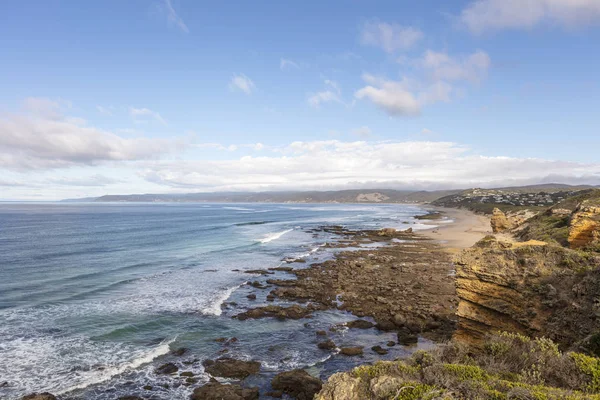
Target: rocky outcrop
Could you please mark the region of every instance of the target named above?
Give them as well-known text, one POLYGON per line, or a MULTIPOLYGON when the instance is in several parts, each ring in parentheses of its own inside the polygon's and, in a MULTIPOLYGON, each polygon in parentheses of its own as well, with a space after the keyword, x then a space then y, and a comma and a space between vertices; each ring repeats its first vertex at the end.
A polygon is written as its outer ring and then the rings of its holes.
POLYGON ((47 392, 42 392, 44 393, 33 393, 29 395, 24 396, 21 400, 57 400, 57 398, 53 395, 47 392))
POLYGON ((504 212, 497 208, 494 208, 492 214, 491 221, 490 221, 492 229, 494 233, 500 233, 512 229, 514 226, 512 222, 508 219, 504 212))
POLYGON ((259 391, 257 387, 247 388, 242 388, 241 386, 233 384, 222 384, 213 379, 210 382, 203 386, 195 389, 191 397, 191 400, 259 400, 259 391))
POLYGON ((316 394, 322 389, 322 381, 312 376, 305 371, 300 369, 280 373, 274 377, 271 383, 273 389, 280 391, 298 400, 312 400, 316 394))
POLYGON ((588 200, 581 203, 581 205, 575 210, 571 216, 569 226, 569 232, 568 241, 571 248, 575 249, 600 244, 600 204, 599 200, 593 201, 588 200))
POLYGON ((260 362, 252 361, 246 361, 229 358, 224 357, 216 360, 207 360, 202 363, 206 372, 213 376, 226 378, 243 379, 251 375, 257 374, 260 370, 261 365, 260 362))
POLYGON ((475 345, 481 342, 487 334, 497 331, 507 331, 551 338, 561 344, 572 344, 600 328, 600 304, 594 300, 600 296, 600 256, 582 254, 557 246, 524 245, 514 246, 509 243, 498 242, 491 238, 487 238, 475 247, 464 251, 456 257, 457 273, 456 285, 459 302, 457 311, 458 328, 454 335, 456 339, 475 345))

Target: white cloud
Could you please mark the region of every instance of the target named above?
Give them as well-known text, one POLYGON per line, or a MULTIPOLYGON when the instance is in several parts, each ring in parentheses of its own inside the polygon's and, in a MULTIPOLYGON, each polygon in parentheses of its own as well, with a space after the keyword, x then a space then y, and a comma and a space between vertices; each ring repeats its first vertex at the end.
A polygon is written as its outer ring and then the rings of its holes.
POLYGON ((292 68, 299 69, 300 67, 297 63, 289 59, 280 58, 280 69, 283 70, 292 68))
POLYGON ((367 137, 371 135, 372 134, 372 130, 367 126, 362 126, 362 127, 352 130, 352 134, 353 134, 360 137, 367 137))
POLYGON ((129 112, 130 116, 137 122, 145 122, 149 119, 153 119, 166 126, 167 124, 166 120, 157 112, 154 111, 147 108, 142 108, 130 107, 129 112))
POLYGON ((327 89, 310 95, 308 99, 309 105, 314 108, 319 108, 323 103, 336 102, 341 104, 345 104, 341 97, 341 89, 337 82, 325 78, 324 83, 327 89))
POLYGON ((450 56, 444 52, 437 52, 427 49, 421 61, 421 66, 432 73, 434 80, 454 81, 461 80, 468 80, 474 82, 478 82, 485 78, 488 70, 491 65, 491 59, 487 53, 479 50, 472 54, 456 58, 450 56))
POLYGON ((401 81, 396 81, 375 77, 369 74, 362 75, 368 85, 355 92, 355 98, 360 99, 368 99, 391 116, 412 116, 419 115, 423 107, 441 102, 450 102, 461 89, 460 82, 478 83, 484 79, 491 64, 490 57, 484 51, 477 51, 469 55, 453 57, 446 53, 427 50, 422 58, 409 60, 403 58, 402 63, 415 67, 418 72, 417 77, 411 79, 404 77, 401 81))
POLYGON ((389 53, 393 53, 399 50, 407 50, 413 47, 419 41, 423 38, 423 33, 419 30, 415 28, 375 21, 369 21, 362 26, 361 39, 361 44, 378 47, 389 53))
POLYGON ((364 80, 371 84, 362 88, 355 93, 356 99, 368 99, 387 113, 393 116, 412 116, 420 114, 421 110, 421 105, 418 99, 411 91, 407 81, 393 81, 376 78, 368 74, 363 76, 364 80))
POLYGON ((186 24, 176 12, 172 5, 171 0, 164 0, 165 4, 165 10, 169 24, 174 25, 182 31, 189 34, 189 30, 186 24))
POLYGON ((97 104, 96 109, 100 114, 108 116, 112 116, 113 114, 114 107, 111 106, 107 107, 106 107, 98 105, 97 104))
POLYGON ((171 161, 145 162, 140 176, 151 182, 175 188, 194 189, 209 191, 218 190, 277 190, 300 189, 330 189, 356 187, 435 188, 487 186, 502 186, 516 184, 528 184, 553 180, 561 182, 584 181, 600 183, 600 163, 588 164, 527 158, 493 157, 472 154, 468 148, 451 142, 418 141, 400 142, 343 142, 336 140, 309 142, 294 142, 279 149, 279 153, 257 157, 246 156, 235 159, 214 161, 171 161))
POLYGON ((242 90, 241 91, 249 95, 255 89, 255 85, 253 81, 244 74, 234 74, 229 84, 230 91, 242 90))
POLYGON ((532 28, 538 24, 545 23, 557 24, 566 27, 573 28, 600 22, 600 1, 596 0, 477 0, 468 5, 461 13, 460 20, 466 27, 474 33, 479 34, 489 31, 508 29, 523 29, 532 28))
MULTIPOLYGON (((36 113, 6 114, 0 118, 0 168, 19 170, 60 168, 78 165, 93 165, 107 161, 127 161, 143 159, 156 158, 177 148, 184 143, 180 140, 136 138, 126 139, 108 131, 89 126, 81 119, 59 115, 57 111, 47 114, 47 107, 38 107, 36 113)), ((51 105, 51 109, 56 110, 52 103, 43 99, 34 100, 30 99, 27 103, 29 111, 31 104, 39 105, 43 104, 51 105)))

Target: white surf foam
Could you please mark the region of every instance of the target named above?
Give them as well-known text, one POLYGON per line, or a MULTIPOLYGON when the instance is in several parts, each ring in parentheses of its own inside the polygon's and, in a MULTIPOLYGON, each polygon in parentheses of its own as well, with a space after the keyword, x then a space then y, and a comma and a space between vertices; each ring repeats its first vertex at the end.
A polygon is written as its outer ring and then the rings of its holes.
POLYGON ((241 284, 230 288, 226 290, 221 293, 216 297, 216 301, 211 305, 201 310, 201 314, 210 315, 218 316, 222 314, 222 310, 221 305, 230 297, 232 293, 247 282, 241 284))
POLYGON ((138 357, 128 362, 116 366, 94 371, 90 371, 89 376, 79 384, 69 387, 64 390, 57 392, 57 394, 62 394, 71 392, 79 389, 83 389, 89 386, 101 383, 107 381, 116 376, 136 369, 146 364, 148 364, 158 357, 167 354, 170 350, 170 344, 176 340, 174 339, 163 342, 155 348, 145 353, 140 354, 138 357))
POLYGON ((289 229, 287 230, 275 233, 272 233, 265 235, 265 237, 259 240, 259 242, 265 244, 277 239, 290 232, 294 230, 293 229, 289 229))

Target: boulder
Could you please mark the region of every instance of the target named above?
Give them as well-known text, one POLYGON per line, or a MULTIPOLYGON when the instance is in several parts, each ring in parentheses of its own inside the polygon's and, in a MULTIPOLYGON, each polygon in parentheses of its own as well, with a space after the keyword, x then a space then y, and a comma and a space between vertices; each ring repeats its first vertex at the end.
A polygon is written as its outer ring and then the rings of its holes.
POLYGON ((380 355, 386 355, 388 352, 389 351, 385 349, 378 345, 372 347, 371 350, 380 355))
POLYGON ((397 230, 393 228, 382 228, 378 233, 378 235, 383 237, 384 236, 392 237, 396 234, 397 230))
POLYGON ((366 329, 373 328, 374 324, 368 321, 359 319, 360 320, 356 320, 346 323, 347 328, 366 329))
POLYGON ((336 348, 336 344, 331 340, 329 340, 319 343, 318 344, 318 348, 324 350, 332 350, 336 348))
POLYGON ((268 317, 274 317, 281 320, 290 319, 296 320, 310 316, 312 310, 298 305, 294 305, 287 307, 271 305, 252 309, 237 315, 234 317, 240 320, 252 319, 256 319, 268 317))
POLYGON ((300 369, 299 369, 278 374, 271 381, 272 388, 277 391, 280 391, 298 400, 312 400, 317 393, 322 389, 322 381, 312 376, 305 371, 300 369))
POLYGON ((358 346, 354 347, 343 347, 340 349, 340 353, 347 356, 355 356, 362 355, 363 353, 363 347, 361 346, 358 346))
POLYGON ((224 378, 243 379, 251 375, 257 374, 260 370, 261 365, 260 362, 254 361, 244 361, 226 357, 215 360, 207 360, 202 363, 206 372, 213 376, 223 377, 224 378))
POLYGON ((202 387, 196 388, 191 396, 191 400, 259 400, 259 391, 257 387, 244 388, 239 385, 233 384, 222 384, 214 379, 202 387))
POLYGON ((155 371, 158 374, 172 374, 178 371, 178 367, 172 363, 166 363, 157 368, 155 371))
POLYGON ((47 392, 42 392, 44 393, 33 393, 25 396, 20 400, 57 400, 57 398, 53 395, 52 394, 47 392))
POLYGON ((404 330, 399 331, 397 335, 398 341, 397 339, 398 344, 408 346, 408 345, 412 345, 418 343, 418 337, 416 334, 412 333, 407 329, 402 329, 404 330))
POLYGON ((514 227, 511 221, 507 217, 504 212, 497 208, 494 208, 492 214, 491 220, 490 222, 492 229, 494 233, 500 233, 511 229, 514 227))
POLYGON ((181 347, 182 348, 178 348, 172 351, 171 354, 175 356, 182 356, 186 353, 188 349, 187 348, 181 347))

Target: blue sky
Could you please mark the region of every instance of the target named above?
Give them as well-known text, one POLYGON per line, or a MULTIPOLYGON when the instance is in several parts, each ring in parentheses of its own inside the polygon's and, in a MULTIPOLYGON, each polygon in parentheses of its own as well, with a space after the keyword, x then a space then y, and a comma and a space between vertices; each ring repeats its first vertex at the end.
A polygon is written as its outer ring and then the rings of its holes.
POLYGON ((600 111, 600 3, 596 0, 475 0, 453 1, 206 2, 183 0, 76 2, 52 1, 4 2, 0 7, 0 199, 54 199, 110 193, 240 190, 319 189, 358 187, 436 188, 523 184, 553 181, 600 184, 600 111))

